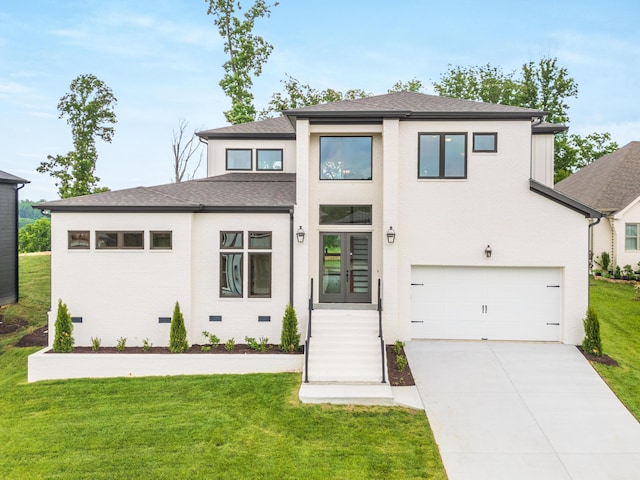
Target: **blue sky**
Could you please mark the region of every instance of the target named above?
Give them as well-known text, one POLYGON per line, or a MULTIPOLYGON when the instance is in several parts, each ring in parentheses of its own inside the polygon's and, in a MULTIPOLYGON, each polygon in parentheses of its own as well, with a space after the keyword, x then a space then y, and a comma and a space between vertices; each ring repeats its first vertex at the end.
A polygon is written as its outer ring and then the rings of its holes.
MULTIPOLYGON (((427 94, 449 64, 465 66, 491 64, 507 71, 519 70, 522 64, 546 56, 556 57, 579 84, 579 98, 570 100, 571 132, 581 134, 608 131, 621 146, 640 137, 640 28, 640 5, 637 0, 601 2, 591 1, 479 1, 435 2, 424 0, 281 0, 270 18, 259 20, 255 30, 275 47, 254 87, 257 108, 262 110, 273 92, 280 91, 285 72, 317 88, 360 88, 375 94, 385 93, 397 80, 421 79, 427 94)), ((65 154, 71 147, 70 128, 57 115, 56 105, 76 76, 90 72, 105 82, 118 98, 116 132, 112 144, 98 143, 98 173, 102 184, 113 189, 168 183, 172 180, 171 137, 180 119, 186 119, 192 129, 226 126, 222 112, 230 107, 218 84, 226 56, 204 0, 132 0, 128 1, 58 0, 4 0, 0 5, 0 132, 3 148, 0 157, 0 169, 32 181, 21 193, 23 199, 57 199, 53 178, 34 170, 48 154, 65 154)), ((196 176, 206 175, 202 166, 196 176)))

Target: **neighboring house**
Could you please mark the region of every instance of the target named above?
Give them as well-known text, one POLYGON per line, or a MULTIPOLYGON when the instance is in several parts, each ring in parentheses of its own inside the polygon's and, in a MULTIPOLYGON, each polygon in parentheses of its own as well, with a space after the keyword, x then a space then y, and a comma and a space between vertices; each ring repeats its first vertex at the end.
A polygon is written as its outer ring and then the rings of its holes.
POLYGON ((147 338, 155 345, 167 345, 169 328, 166 323, 176 300, 181 303, 191 344, 205 342, 200 333, 206 329, 222 338, 266 337, 278 343, 286 303, 294 304, 304 340, 307 328, 309 296, 313 294, 314 324, 310 352, 312 364, 335 362, 333 377, 313 377, 317 380, 334 380, 347 365, 337 355, 354 345, 331 340, 348 321, 351 326, 338 335, 358 340, 367 337, 371 348, 361 353, 379 366, 378 292, 383 300, 382 323, 385 342, 417 338, 555 341, 576 344, 583 339, 582 321, 588 302, 587 261, 585 257, 589 219, 601 217, 599 212, 553 190, 553 136, 565 127, 541 123, 546 112, 405 92, 300 108, 274 119, 198 132, 208 144, 208 178, 181 183, 103 193, 41 204, 52 216, 52 288, 51 337, 58 299, 63 299, 76 319, 74 334, 77 345, 89 345, 92 337, 100 337, 106 346, 125 336, 132 346, 147 338), (316 344, 324 337, 327 349, 316 344))
POLYGON ((18 224, 18 192, 28 181, 0 170, 0 306, 18 302, 19 298, 18 259, 18 244, 17 240, 18 224))
POLYGON ((592 227, 590 236, 591 250, 596 263, 593 268, 600 268, 599 262, 602 252, 609 253, 611 260, 611 270, 617 265, 623 268, 627 264, 637 271, 640 260, 640 142, 634 141, 582 168, 556 185, 555 189, 602 212, 606 215, 601 221, 592 227))

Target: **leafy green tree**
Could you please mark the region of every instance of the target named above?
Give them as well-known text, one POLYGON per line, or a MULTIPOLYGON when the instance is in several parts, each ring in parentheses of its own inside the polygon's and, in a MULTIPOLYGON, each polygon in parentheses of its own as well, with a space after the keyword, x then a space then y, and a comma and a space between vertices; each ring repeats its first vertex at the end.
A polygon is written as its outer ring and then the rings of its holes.
POLYGON ((53 352, 58 352, 67 353, 72 351, 74 343, 74 339, 72 335, 73 327, 72 320, 66 305, 59 299, 57 314, 55 325, 55 330, 53 348, 53 352))
POLYGON ((108 86, 92 74, 79 75, 71 82, 70 92, 63 96, 58 104, 59 118, 65 118, 71 127, 74 149, 65 155, 48 156, 47 161, 43 161, 36 170, 41 173, 48 173, 57 180, 56 185, 61 198, 73 197, 106 190, 97 186, 99 179, 95 174, 97 158, 96 137, 110 143, 115 132, 113 125, 117 122, 114 110, 117 100, 108 86))
POLYGON ((298 332, 298 325, 296 313, 292 305, 288 304, 286 308, 283 320, 281 337, 280 348, 282 351, 289 352, 295 352, 299 350, 300 335, 298 332))
POLYGON ((585 336, 582 343, 582 347, 584 352, 597 356, 601 356, 603 352, 600 334, 599 320, 597 314, 592 306, 588 306, 587 313, 585 318, 583 321, 585 333, 585 336))
POLYGON ((400 81, 396 82, 393 87, 388 90, 388 93, 407 92, 422 92, 423 88, 422 82, 419 80, 414 78, 406 82, 400 81))
POLYGON ((437 95, 485 102, 512 105, 517 105, 516 99, 519 86, 518 81, 514 78, 515 72, 504 73, 501 68, 487 64, 482 66, 461 67, 449 65, 447 72, 441 75, 440 82, 434 82, 433 86, 437 95))
POLYGON ((231 99, 232 105, 229 111, 224 112, 227 121, 233 124, 247 123, 256 120, 256 110, 254 104, 254 97, 250 90, 253 84, 252 76, 258 77, 261 73, 263 64, 268 60, 273 47, 261 37, 253 33, 254 25, 257 18, 270 17, 271 7, 278 6, 277 2, 272 5, 267 4, 264 0, 255 0, 253 4, 244 14, 244 19, 240 19, 234 14, 243 8, 238 0, 208 0, 209 4, 207 14, 212 15, 218 31, 224 42, 224 50, 229 59, 222 65, 225 73, 219 84, 227 96, 231 99))
POLYGON ((174 353, 181 353, 186 352, 189 348, 184 320, 178 301, 176 302, 171 322, 170 333, 169 350, 174 353))
POLYGON ((604 155, 614 152, 619 148, 618 144, 611 140, 611 135, 607 132, 603 133, 593 133, 583 137, 576 135, 558 135, 555 144, 555 170, 554 179, 555 183, 559 182, 570 175, 577 169, 581 168, 591 163, 604 155))
POLYGON ((25 226, 18 231, 18 249, 20 253, 40 252, 49 251, 51 250, 51 228, 50 219, 43 217, 25 226))
POLYGON ((38 201, 33 201, 25 199, 26 200, 20 200, 18 206, 19 212, 18 214, 19 218, 29 218, 35 220, 43 217, 41 210, 32 208, 33 205, 40 203, 45 202, 44 198, 38 201))
POLYGON ((286 78, 280 82, 284 84, 284 91, 274 93, 268 103, 267 108, 260 113, 260 118, 269 118, 279 113, 284 111, 301 107, 345 100, 350 100, 367 97, 373 95, 361 89, 352 89, 342 92, 332 89, 318 90, 307 84, 303 84, 297 79, 285 73, 286 78))

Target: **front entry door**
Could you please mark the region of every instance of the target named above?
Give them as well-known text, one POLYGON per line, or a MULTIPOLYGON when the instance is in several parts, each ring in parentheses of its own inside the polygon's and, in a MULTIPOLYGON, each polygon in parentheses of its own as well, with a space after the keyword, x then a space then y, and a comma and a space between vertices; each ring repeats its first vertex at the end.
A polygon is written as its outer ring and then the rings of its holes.
POLYGON ((320 256, 320 275, 321 281, 319 299, 321 303, 371 303, 371 233, 321 233, 320 244, 321 249, 320 256))

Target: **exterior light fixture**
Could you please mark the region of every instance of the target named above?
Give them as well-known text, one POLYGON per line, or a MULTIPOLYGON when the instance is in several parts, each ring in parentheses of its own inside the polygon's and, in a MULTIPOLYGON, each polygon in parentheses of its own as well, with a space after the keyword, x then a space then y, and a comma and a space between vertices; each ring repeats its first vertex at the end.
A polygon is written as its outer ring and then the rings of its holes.
POLYGON ((387 240, 390 244, 394 243, 395 241, 396 234, 392 226, 390 226, 386 234, 387 240))
POLYGON ((484 252, 487 258, 491 258, 492 254, 492 250, 490 246, 491 245, 487 245, 484 252))
POLYGON ((305 232, 302 228, 302 226, 300 226, 296 233, 296 236, 298 243, 303 243, 304 241, 305 236, 305 232))

